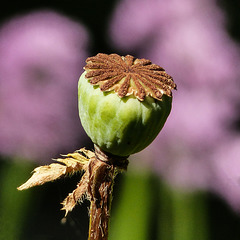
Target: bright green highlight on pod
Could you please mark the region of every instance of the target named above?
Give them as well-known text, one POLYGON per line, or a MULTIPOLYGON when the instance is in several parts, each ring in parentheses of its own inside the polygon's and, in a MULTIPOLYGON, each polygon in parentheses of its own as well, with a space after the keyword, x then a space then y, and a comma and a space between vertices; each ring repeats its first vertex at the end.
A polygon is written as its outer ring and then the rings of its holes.
POLYGON ((149 96, 145 97, 145 101, 140 101, 132 95, 121 98, 113 91, 107 92, 102 92, 98 86, 93 86, 85 76, 86 72, 84 72, 81 76, 78 83, 78 96, 79 114, 82 125, 84 129, 95 145, 96 143, 102 150, 118 156, 127 156, 140 151, 147 147, 155 138, 162 128, 171 110, 172 98, 165 95, 163 95, 162 100, 157 100, 149 96))

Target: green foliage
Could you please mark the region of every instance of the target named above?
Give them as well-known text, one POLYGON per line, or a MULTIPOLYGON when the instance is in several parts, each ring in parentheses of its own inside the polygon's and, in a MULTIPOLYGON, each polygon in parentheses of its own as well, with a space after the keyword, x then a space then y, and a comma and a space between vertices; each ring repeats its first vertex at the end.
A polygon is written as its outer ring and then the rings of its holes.
POLYGON ((33 167, 32 163, 25 162, 25 164, 20 161, 15 161, 3 164, 2 163, 0 174, 0 230, 0 239, 13 240, 19 240, 25 223, 25 218, 28 214, 29 204, 31 200, 31 195, 32 195, 30 191, 21 193, 16 189, 19 184, 25 180, 29 174, 33 167))
POLYGON ((163 184, 155 176, 148 172, 143 172, 139 173, 130 171, 124 177, 120 191, 117 195, 116 203, 114 203, 110 225, 110 240, 152 240, 209 240, 209 234, 207 212, 206 199, 204 193, 184 193, 174 190, 163 184))

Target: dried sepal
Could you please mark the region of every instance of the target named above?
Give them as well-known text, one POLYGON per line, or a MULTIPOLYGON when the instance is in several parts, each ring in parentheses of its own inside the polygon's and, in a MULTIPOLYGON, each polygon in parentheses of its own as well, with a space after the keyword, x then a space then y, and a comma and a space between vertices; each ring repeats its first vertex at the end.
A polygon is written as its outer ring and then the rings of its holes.
POLYGON ((60 158, 56 159, 57 163, 53 163, 49 165, 43 166, 38 167, 34 169, 33 174, 29 180, 17 188, 19 190, 24 190, 35 186, 42 185, 47 182, 53 181, 59 178, 68 174, 72 174, 79 171, 84 170, 84 167, 86 163, 88 163, 89 158, 87 158, 80 153, 84 153, 86 156, 93 155, 90 153, 91 152, 84 149, 80 149, 79 151, 65 155, 64 154, 65 158, 60 158))
POLYGON ((89 175, 89 171, 85 171, 85 172, 82 177, 75 190, 66 197, 62 203, 63 206, 61 210, 65 210, 65 216, 75 207, 77 203, 83 201, 88 195, 88 189, 89 175))
POLYGON ((49 182, 57 179, 66 174, 66 171, 67 167, 58 163, 54 163, 52 164, 38 167, 34 169, 33 174, 29 180, 17 188, 19 190, 24 190, 35 186, 42 185, 47 182, 49 182))

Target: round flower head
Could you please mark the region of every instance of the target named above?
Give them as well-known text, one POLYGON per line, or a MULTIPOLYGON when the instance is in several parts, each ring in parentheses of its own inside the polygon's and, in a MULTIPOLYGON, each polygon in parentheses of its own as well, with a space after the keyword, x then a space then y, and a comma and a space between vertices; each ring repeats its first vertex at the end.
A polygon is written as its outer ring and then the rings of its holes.
POLYGON ((122 57, 116 54, 99 54, 86 60, 87 64, 84 69, 86 70, 79 79, 78 91, 79 101, 79 113, 82 124, 86 132, 93 142, 104 151, 119 156, 126 156, 140 151, 149 145, 154 139, 162 128, 171 110, 172 96, 171 90, 177 88, 171 76, 168 75, 163 68, 151 63, 151 61, 144 59, 137 59, 129 55, 122 57))
POLYGON ((86 58, 87 53, 86 49, 87 37, 87 32, 81 25, 59 14, 53 12, 46 11, 42 12, 37 12, 15 18, 6 23, 0 30, 0 127, 1 131, 0 138, 0 153, 9 156, 14 156, 43 161, 55 156, 60 150, 62 152, 74 149, 81 139, 81 133, 84 134, 80 127, 78 116, 73 109, 77 109, 77 95, 75 90, 79 69, 82 65, 82 60, 86 58))
POLYGON ((240 138, 239 131, 232 131, 231 127, 233 119, 239 119, 239 107, 234 108, 239 100, 239 86, 238 81, 240 74, 239 68, 240 60, 239 46, 230 38, 226 30, 226 20, 224 14, 218 6, 217 1, 178 0, 166 1, 124 0, 119 2, 111 23, 111 35, 115 47, 121 51, 134 51, 140 56, 145 56, 153 60, 162 59, 162 64, 168 66, 168 70, 173 74, 175 79, 179 79, 178 84, 181 89, 175 96, 174 111, 167 125, 159 136, 143 155, 138 156, 146 161, 151 162, 155 170, 172 185, 185 189, 217 189, 221 188, 221 194, 230 204, 240 202, 240 194, 233 194, 232 186, 238 192, 239 185, 234 175, 219 173, 217 180, 212 181, 217 169, 220 162, 216 157, 223 147, 225 151, 224 157, 230 173, 230 166, 234 172, 237 168, 238 160, 236 150, 231 143, 235 137, 240 138), (222 187, 222 182, 228 183, 229 187, 222 187), (232 160, 233 164, 229 164, 232 160))

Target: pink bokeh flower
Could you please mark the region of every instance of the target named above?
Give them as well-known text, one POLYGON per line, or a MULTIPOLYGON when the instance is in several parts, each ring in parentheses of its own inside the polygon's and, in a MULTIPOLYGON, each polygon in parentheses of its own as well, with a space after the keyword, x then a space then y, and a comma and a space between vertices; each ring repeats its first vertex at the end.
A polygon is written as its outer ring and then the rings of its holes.
POLYGON ((155 0, 135 0, 131 1, 123 0, 118 5, 113 15, 109 31, 114 47, 124 52, 132 51, 138 57, 147 58, 165 68, 168 73, 172 75, 178 86, 179 91, 174 93, 173 110, 164 128, 156 140, 142 153, 137 156, 145 159, 171 184, 177 187, 188 190, 203 189, 209 189, 221 195, 236 209, 240 210, 240 186, 239 182, 240 172, 240 133, 230 128, 232 121, 240 116, 235 106, 239 100, 240 56, 239 46, 230 38, 225 29, 225 16, 213 0, 205 0, 201 1, 193 0, 171 0, 167 1, 155 0))
POLYGON ((86 29, 80 24, 64 16, 52 11, 39 11, 16 17, 3 24, 0 30, 0 127, 1 131, 0 136, 0 154, 13 157, 18 157, 35 160, 44 161, 49 160, 61 152, 74 150, 81 145, 85 138, 85 134, 81 127, 78 116, 77 103, 77 82, 87 56, 88 34, 86 29))

